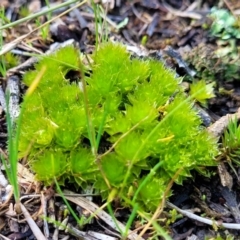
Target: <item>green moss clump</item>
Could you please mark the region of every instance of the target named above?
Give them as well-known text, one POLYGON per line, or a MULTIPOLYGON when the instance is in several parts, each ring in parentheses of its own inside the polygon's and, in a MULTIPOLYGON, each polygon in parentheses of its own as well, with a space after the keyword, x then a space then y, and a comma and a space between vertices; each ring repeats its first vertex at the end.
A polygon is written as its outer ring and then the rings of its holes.
POLYGON ((181 79, 176 78, 174 73, 168 69, 160 62, 153 59, 145 60, 131 59, 130 55, 121 44, 105 43, 98 50, 92 54, 89 66, 84 66, 80 53, 73 47, 67 47, 50 56, 44 58, 35 66, 36 70, 28 72, 24 77, 24 83, 29 87, 43 66, 47 68, 37 88, 25 103, 22 119, 23 124, 20 138, 19 155, 28 159, 37 179, 47 184, 51 184, 55 176, 62 184, 67 179, 78 186, 84 187, 91 183, 106 199, 112 190, 117 190, 119 199, 132 198, 146 210, 154 210, 162 198, 167 185, 177 171, 182 169, 174 181, 180 183, 192 174, 189 172, 193 169, 204 172, 204 166, 211 166, 216 164, 214 158, 217 153, 216 141, 201 126, 201 121, 196 111, 192 107, 193 103, 185 95, 179 84, 181 79), (97 139, 95 146, 90 146, 91 134, 97 139), (74 74, 79 76, 78 82, 73 82, 70 76, 74 74), (83 85, 83 76, 86 83, 85 89, 83 85))

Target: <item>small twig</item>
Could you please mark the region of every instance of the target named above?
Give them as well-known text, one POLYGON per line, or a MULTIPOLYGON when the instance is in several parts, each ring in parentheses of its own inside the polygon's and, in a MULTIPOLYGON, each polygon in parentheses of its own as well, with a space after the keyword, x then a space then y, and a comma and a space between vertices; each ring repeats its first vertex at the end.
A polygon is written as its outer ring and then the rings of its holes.
POLYGON ((25 50, 29 52, 30 51, 37 54, 43 54, 42 50, 40 50, 24 42, 23 41, 20 45, 19 43, 19 48, 25 50))
POLYGON ((43 224, 44 234, 47 239, 49 239, 50 234, 49 231, 48 223, 46 219, 47 213, 47 200, 44 195, 42 191, 41 196, 41 200, 43 215, 44 216, 43 220, 43 224))
POLYGON ((4 111, 6 111, 6 101, 4 92, 2 86, 0 86, 0 103, 4 111))
POLYGON ((240 117, 240 107, 237 112, 234 114, 228 114, 222 117, 209 127, 207 128, 208 132, 212 134, 214 137, 219 138, 222 134, 230 122, 230 121, 235 119, 236 117, 239 121, 240 117))
POLYGON ((134 4, 131 4, 132 11, 135 16, 141 21, 146 24, 150 24, 152 20, 151 18, 151 20, 147 20, 142 17, 141 16, 140 12, 139 14, 136 8, 135 9, 134 4))
POLYGON ((87 27, 88 23, 87 22, 81 14, 82 13, 78 10, 80 9, 75 8, 74 10, 73 8, 73 13, 77 19, 81 28, 82 29, 87 27))
POLYGON ((186 210, 183 210, 179 208, 173 204, 167 201, 166 204, 169 207, 176 210, 183 215, 189 218, 200 222, 203 223, 210 225, 216 225, 220 227, 225 227, 223 228, 231 229, 240 230, 240 224, 222 223, 218 223, 220 222, 215 221, 202 217, 199 216, 193 213, 186 210))
POLYGON ((55 202, 53 198, 50 198, 48 202, 48 217, 50 221, 51 222, 55 222, 56 220, 55 204, 55 202))
MULTIPOLYGON (((105 17, 107 22, 115 29, 117 29, 117 24, 110 19, 109 17, 105 16, 101 13, 100 12, 100 16, 103 18, 105 17)), ((95 15, 92 13, 91 13, 80 11, 80 12, 83 18, 84 17, 85 17, 89 19, 95 19, 95 15)))
POLYGON ((46 10, 39 12, 36 13, 31 15, 24 18, 22 18, 14 22, 1 26, 0 25, 0 30, 1 30, 12 27, 16 25, 20 24, 24 22, 38 17, 46 14, 53 11, 53 10, 69 5, 78 1, 79 0, 70 0, 61 4, 59 4, 51 8, 47 8, 46 10))
POLYGON ((20 206, 23 214, 26 219, 27 223, 28 221, 29 226, 31 229, 33 233, 37 240, 46 240, 45 236, 43 234, 35 222, 32 218, 31 216, 25 207, 21 202, 20 205, 20 206))
POLYGON ((176 16, 181 17, 196 19, 198 20, 202 19, 202 18, 201 14, 199 14, 195 12, 179 11, 173 8, 168 4, 167 4, 165 0, 163 2, 163 6, 172 14, 176 16))
POLYGON ((32 57, 32 53, 30 53, 26 51, 19 50, 15 49, 12 49, 11 52, 12 53, 16 55, 25 56, 30 57, 28 56, 32 57))
POLYGON ((16 122, 15 121, 18 117, 20 113, 19 100, 20 96, 19 81, 20 83, 18 76, 14 75, 8 78, 7 84, 7 88, 9 92, 10 96, 9 103, 9 111, 12 123, 16 122))
MULTIPOLYGON (((69 235, 64 237, 60 240, 68 240, 69 239, 69 235)), ((91 240, 92 240, 92 239, 91 238, 91 240)))
POLYGON ((72 233, 70 234, 78 238, 88 240, 92 240, 92 238, 88 237, 86 233, 87 232, 80 231, 80 230, 75 228, 69 224, 68 224, 66 228, 67 232, 72 233))
MULTIPOLYGON (((48 21, 38 27, 34 29, 28 33, 3 46, 1 50, 0 51, 0 56, 6 53, 14 48, 23 40, 29 36, 34 32, 42 28, 50 23, 63 16, 74 9, 86 3, 87 1, 88 0, 83 0, 85 1, 81 2, 73 7, 72 7, 60 14, 55 17, 52 18, 48 21)), ((2 27, 6 28, 9 25, 6 25, 2 27)), ((0 29, 1 30, 1 26, 0 29)))
MULTIPOLYGON (((89 201, 85 198, 81 197, 74 198, 65 196, 66 199, 84 208, 93 213, 99 218, 102 220, 112 228, 118 231, 118 230, 111 216, 104 211, 103 210, 99 210, 99 207, 93 203, 89 201)), ((130 230, 128 232, 128 239, 133 240, 140 239, 138 240, 142 240, 144 239, 134 232, 130 230)), ((118 220, 117 223, 120 229, 124 232, 126 228, 126 226, 120 222, 118 220)))
MULTIPOLYGON (((237 112, 234 114, 228 114, 222 117, 213 124, 207 128, 207 131, 211 134, 217 139, 219 139, 231 121, 235 119, 239 120, 240 118, 240 107, 237 112)), ((224 162, 220 162, 218 165, 218 170, 220 179, 223 186, 227 186, 230 190, 232 187, 233 181, 232 177, 228 172, 224 164, 224 162)))
POLYGON ((112 230, 100 223, 101 222, 96 219, 96 221, 100 227, 102 227, 105 231, 107 233, 112 235, 113 236, 117 236, 115 237, 121 238, 121 235, 117 233, 112 231, 112 230))
MULTIPOLYGON (((19 73, 19 72, 24 70, 30 67, 35 63, 38 61, 37 54, 37 56, 33 56, 21 64, 8 70, 7 72, 7 76, 9 76, 15 73, 19 73)), ((50 55, 51 54, 58 50, 58 49, 63 47, 68 46, 74 43, 74 40, 72 39, 70 39, 62 43, 55 43, 51 44, 49 50, 44 53, 41 53, 41 57, 44 56, 50 55)), ((1 96, 0 97, 0 104, 1 102, 1 96)), ((33 55, 32 53, 31 55, 33 55)), ((1 91, 1 88, 0 90, 1 91)), ((1 92, 0 93, 1 95, 1 92)))
POLYGON ((5 240, 12 240, 10 238, 6 237, 1 234, 0 233, 0 237, 4 239, 5 240))

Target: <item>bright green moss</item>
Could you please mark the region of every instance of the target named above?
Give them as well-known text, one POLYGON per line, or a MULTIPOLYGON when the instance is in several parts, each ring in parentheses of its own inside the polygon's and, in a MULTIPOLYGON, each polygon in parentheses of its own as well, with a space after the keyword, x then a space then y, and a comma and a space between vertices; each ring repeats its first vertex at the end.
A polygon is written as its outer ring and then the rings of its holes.
POLYGON ((90 149, 84 148, 80 146, 72 150, 69 156, 69 168, 74 181, 79 185, 82 187, 84 187, 86 183, 95 181, 99 171, 98 170, 94 157, 89 150, 90 149))
POLYGON ((66 170, 67 166, 67 158, 66 154, 59 149, 42 149, 42 152, 40 152, 35 156, 31 160, 30 164, 32 168, 36 173, 36 177, 39 181, 43 181, 47 184, 51 184, 55 176, 58 180, 58 178, 61 177, 66 170))
POLYGON ((19 57, 14 55, 14 54, 10 52, 6 52, 8 53, 4 54, 2 60, 6 66, 6 69, 9 69, 19 65, 20 63, 20 59, 19 57))
MULTIPOLYGON (((79 186, 84 187, 90 184, 106 198, 113 188, 122 194, 117 198, 130 197, 129 192, 136 191, 141 185, 141 192, 133 199, 138 202, 147 210, 154 210, 161 199, 168 183, 178 170, 183 169, 174 181, 179 183, 191 176, 190 171, 195 169, 203 171, 205 166, 215 165, 214 157, 217 153, 216 141, 201 127, 201 121, 196 111, 192 109, 193 102, 187 99, 180 86, 181 79, 176 78, 173 72, 166 69, 162 63, 152 59, 148 60, 132 59, 123 46, 116 44, 108 43, 102 45, 99 50, 92 54, 91 66, 83 66, 79 52, 72 47, 63 48, 53 55, 42 59, 35 67, 39 71, 43 65, 48 67, 39 85, 31 97, 30 101, 26 102, 26 109, 23 113, 23 123, 20 144, 20 156, 28 158, 38 180, 51 184, 55 175, 62 184, 66 178, 79 186), (97 156, 92 153, 93 146, 90 146, 89 127, 92 123, 97 138, 99 134, 100 139, 97 156), (142 185, 153 167, 158 163, 162 164, 151 177, 147 185, 142 185), (86 74, 85 79, 87 83, 86 90, 87 104, 84 100, 84 95, 82 84, 83 70, 86 74), (72 71, 79 72, 79 82, 72 81, 71 76, 72 71), (86 112, 88 112, 90 120, 87 120, 86 112), (110 147, 114 148, 108 151, 110 147)), ((31 85, 38 71, 29 71, 23 79, 27 86, 31 85)))

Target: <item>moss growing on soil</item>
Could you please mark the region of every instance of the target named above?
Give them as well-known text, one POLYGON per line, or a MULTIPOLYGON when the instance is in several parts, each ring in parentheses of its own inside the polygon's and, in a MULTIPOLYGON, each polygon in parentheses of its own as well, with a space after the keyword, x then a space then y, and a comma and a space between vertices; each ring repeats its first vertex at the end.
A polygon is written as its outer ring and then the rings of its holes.
POLYGON ((190 171, 194 169, 205 173, 205 166, 212 166, 216 164, 214 158, 217 153, 216 140, 211 137, 201 125, 201 120, 196 111, 192 108, 193 102, 185 94, 179 84, 182 80, 175 77, 175 73, 168 69, 159 61, 152 59, 147 60, 133 59, 123 46, 119 44, 106 43, 101 45, 99 50, 95 51, 92 55, 88 66, 84 65, 82 55, 73 47, 68 47, 61 49, 53 55, 43 58, 36 64, 35 69, 25 74, 24 83, 30 86, 43 66, 47 69, 35 91, 25 105, 22 118, 23 125, 20 138, 19 155, 27 158, 32 169, 36 174, 36 178, 48 185, 53 182, 54 176, 63 185, 65 180, 83 188, 90 184, 106 199, 112 191, 116 191, 116 196, 124 203, 126 198, 138 203, 146 210, 154 210, 162 198, 167 185, 177 171, 182 169, 174 182, 180 183, 191 175, 190 171))

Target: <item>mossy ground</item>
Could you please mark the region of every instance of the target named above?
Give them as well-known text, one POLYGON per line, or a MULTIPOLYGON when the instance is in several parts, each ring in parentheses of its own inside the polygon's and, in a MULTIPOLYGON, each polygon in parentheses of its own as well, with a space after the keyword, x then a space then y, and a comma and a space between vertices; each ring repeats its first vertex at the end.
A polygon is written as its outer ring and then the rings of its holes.
MULTIPOLYGON (((35 66, 36 70, 26 73, 23 80, 26 85, 30 87, 41 69, 46 65, 46 70, 34 92, 23 103, 23 124, 21 128, 19 151, 20 156, 27 158, 38 179, 48 185, 52 184, 55 178, 63 184, 66 179, 73 183, 82 187, 91 186, 105 198, 115 189, 119 192, 116 197, 122 201, 126 197, 129 201, 138 202, 145 211, 154 211, 163 197, 167 185, 176 173, 180 170, 174 181, 180 184, 187 177, 191 176, 190 170, 198 170, 204 173, 204 167, 216 165, 215 157, 218 153, 216 141, 201 125, 201 120, 197 112, 193 107, 194 100, 186 95, 180 85, 181 79, 176 77, 173 71, 165 67, 163 62, 154 59, 142 60, 137 58, 132 59, 123 45, 116 43, 105 43, 89 57, 93 59, 90 66, 83 66, 83 57, 77 49, 72 46, 58 50, 55 54, 45 57, 35 66), (75 82, 67 77, 71 71, 79 71, 79 78, 75 82), (110 148, 100 153, 98 148, 104 142, 109 142, 110 148), (154 168, 155 174, 149 175, 154 168), (130 191, 138 194, 129 194, 130 191), (90 145, 85 144, 86 140, 90 145)), ((205 90, 204 86, 196 91, 196 95, 205 90)))
MULTIPOLYGON (((86 171, 83 177, 71 170, 70 174, 75 177, 70 179, 79 186, 85 186, 83 179, 89 182, 96 181, 96 172, 100 171, 98 167, 91 169, 95 165, 95 157, 86 164, 79 166, 74 159, 84 157, 84 159, 90 159, 94 156, 89 149, 91 145, 90 143, 88 131, 83 134, 81 129, 87 122, 85 118, 81 118, 85 113, 85 111, 80 111, 73 107, 71 110, 54 113, 54 121, 49 121, 49 115, 44 110, 59 103, 57 100, 60 94, 66 100, 60 107, 63 109, 69 109, 68 102, 78 104, 82 101, 81 92, 78 85, 73 83, 62 84, 69 89, 65 95, 60 91, 51 92, 51 88, 43 92, 44 98, 49 100, 44 103, 44 107, 40 104, 29 113, 30 118, 38 117, 40 113, 44 117, 40 120, 41 124, 47 131, 38 132, 42 138, 32 138, 33 142, 37 145, 36 149, 43 145, 44 152, 52 144, 58 144, 60 147, 44 153, 39 152, 36 156, 42 159, 47 159, 54 160, 55 156, 63 162, 63 167, 67 163, 67 170, 64 169, 64 173, 70 169, 80 168, 91 171, 86 171), (61 126, 67 126, 70 130, 72 125, 71 136, 69 136, 67 131, 63 128, 57 132, 56 130, 58 125, 54 123, 58 121, 61 123, 64 116, 65 121, 61 126), (72 134, 81 134, 81 141, 77 138, 71 138, 72 134), (83 148, 74 146, 75 142, 83 144, 83 148), (75 111, 78 121, 76 121, 71 117, 75 111), (69 159, 65 160, 66 152, 68 152, 69 159), (59 150, 63 148, 68 149, 63 151, 59 150), (83 119, 83 122, 79 122, 79 119, 83 119), (74 151, 69 150, 73 146, 74 151), (65 135, 64 139, 59 136, 65 135), (72 129, 78 130, 76 132, 72 129), (94 181, 92 177, 94 175, 94 181)), ((209 32, 205 29, 201 29, 202 23, 201 21, 205 19, 202 14, 201 20, 194 20, 190 14, 187 18, 175 16, 170 18, 167 14, 174 15, 170 8, 163 9, 160 3, 155 10, 154 5, 149 5, 150 1, 141 1, 133 5, 136 8, 129 8, 128 2, 124 2, 119 6, 115 6, 113 10, 108 9, 109 14, 118 17, 114 20, 119 21, 124 20, 125 12, 128 16, 128 23, 123 24, 124 27, 119 29, 117 35, 113 25, 107 25, 110 35, 122 40, 129 45, 129 41, 133 41, 136 43, 144 42, 143 37, 147 39, 145 46, 149 49, 162 50, 166 45, 170 45, 181 53, 181 47, 190 47, 190 51, 201 42, 215 44, 215 40, 208 36, 209 32), (143 27, 149 19, 148 16, 152 17, 152 22, 147 29, 143 27), (139 20, 139 14, 136 15, 136 10, 141 13, 144 21, 139 20), (156 18, 159 13, 161 10, 161 17, 158 19, 156 18), (125 39, 120 38, 120 35, 125 37, 125 39)), ((222 206, 222 200, 221 193, 217 187, 220 185, 217 172, 215 168, 208 168, 215 176, 210 178, 198 177, 197 172, 192 172, 195 178, 188 178, 183 183, 183 192, 179 193, 178 187, 174 186, 174 192, 177 196, 177 199, 170 199, 179 203, 180 199, 184 199, 181 206, 199 207, 201 208, 202 213, 209 214, 210 212, 205 210, 200 203, 204 202, 205 206, 210 206, 209 197, 204 201, 202 197, 209 194, 208 190, 212 189, 212 196, 210 200, 222 206), (190 200, 190 196, 194 195, 194 190, 190 187, 194 185, 200 192, 200 200, 190 200), (188 194, 186 198, 186 191, 188 194)), ((206 109, 210 108, 212 112, 220 116, 230 112, 235 112, 239 102, 239 86, 237 74, 238 70, 235 68, 236 64, 232 62, 234 66, 233 70, 230 69, 230 75, 226 73, 226 76, 234 77, 235 81, 227 83, 223 82, 219 82, 214 86, 216 97, 207 102, 206 109), (222 91, 220 87, 224 87, 226 91, 222 91)), ((104 113, 102 104, 94 108, 98 114, 90 114, 94 120, 93 125, 98 126, 107 121, 111 124, 103 129, 94 128, 95 133, 102 132, 100 139, 95 135, 96 140, 101 139, 99 145, 95 143, 97 148, 97 155, 101 155, 113 145, 117 138, 121 136, 117 131, 122 132, 132 126, 127 123, 120 125, 117 121, 113 121, 108 117, 103 117, 104 113), (112 135, 116 136, 109 138, 112 135)), ((74 27, 67 21, 73 18, 69 14, 69 18, 63 18, 63 22, 67 22, 67 26, 60 26, 58 30, 52 33, 52 37, 53 41, 64 41, 70 38, 74 39, 80 43, 80 49, 85 52, 91 52, 95 37, 94 36, 95 31, 91 27, 90 20, 86 18, 89 27, 88 29, 79 27, 76 20, 74 27)), ((113 107, 120 102, 128 100, 125 105, 121 103, 119 109, 124 112, 128 111, 134 116, 137 111, 133 110, 133 105, 137 105, 136 101, 130 93, 127 98, 122 98, 122 95, 113 93, 110 95, 106 94, 111 86, 107 86, 102 90, 100 85, 96 87, 91 96, 89 90, 89 96, 92 100, 91 104, 93 105, 99 102, 99 95, 96 94, 96 91, 101 91, 101 94, 105 94, 104 102, 108 97, 115 100, 107 105, 108 111, 112 111, 116 118, 120 123, 124 122, 125 115, 120 112, 116 117, 113 107)), ((196 225, 191 219, 176 227, 169 225, 163 224, 169 232, 172 232, 172 236, 178 237, 189 236, 198 235, 202 232, 206 239, 210 235, 212 238, 221 239, 220 234, 224 240, 226 235, 231 236, 228 231, 223 232, 219 229, 214 232, 209 227, 196 225), (193 232, 187 231, 190 227, 194 228, 193 232)), ((74 73, 73 82, 83 73, 79 69, 79 62, 74 62, 72 67, 73 71, 68 72, 69 66, 58 69, 54 72, 62 75, 56 74, 55 79, 59 76, 58 81, 60 82, 64 79, 69 79, 74 73)), ((36 32, 32 37, 27 40, 31 43, 31 48, 23 48, 26 52, 38 50, 44 52, 48 47, 50 42, 46 42, 41 38, 41 34, 36 32)), ((168 161, 160 168, 162 175, 166 176, 165 167, 171 173, 165 181, 158 178, 157 181, 153 172, 150 173, 154 175, 153 185, 153 190, 155 190, 154 184, 159 185, 163 185, 171 179, 174 171, 171 167, 172 163, 168 160, 177 157, 173 150, 170 156, 165 156, 168 161)), ((170 106, 174 106, 175 99, 181 101, 182 92, 181 90, 171 95, 174 102, 169 101, 163 108, 159 108, 152 114, 152 118, 157 115, 159 116, 158 122, 169 114, 170 106)), ((13 39, 26 33, 30 27, 26 23, 16 27, 17 28, 7 29, 4 33, 4 41, 8 42, 13 39)), ((158 140, 158 146, 167 147, 173 143, 176 139, 175 133, 171 133, 178 129, 168 129, 164 135, 161 130, 161 136, 152 135, 158 140)), ((154 156, 150 155, 152 160, 147 157, 147 163, 138 162, 138 167, 135 166, 135 176, 141 171, 141 177, 145 174, 149 174, 149 166, 154 167, 159 160, 154 156)), ((117 163, 123 164, 121 156, 123 151, 127 151, 123 144, 118 146, 116 151, 114 148, 113 154, 106 155, 106 160, 110 159, 117 154, 120 156, 117 163)), ((167 64, 171 65, 174 70, 181 76, 186 76, 186 72, 178 66, 176 59, 166 59, 167 64)), ((139 127, 138 131, 130 131, 131 134, 127 134, 128 138, 128 142, 132 143, 131 138, 140 140, 139 136, 145 127, 142 122, 139 127)), ((65 180, 65 175, 64 177, 58 168, 54 168, 54 174, 52 169, 47 168, 42 171, 48 176, 52 175, 60 176, 59 180, 65 180)), ((26 182, 20 181, 22 193, 28 191, 33 191, 35 185, 31 185, 26 182)), ((204 4, 204 9, 209 9, 214 5, 221 5, 220 1, 203 1, 200 10, 204 4)), ((182 116, 181 112, 179 109, 177 118, 167 118, 174 123, 178 123, 180 117, 186 117, 185 120, 189 120, 186 116, 182 116)), ((6 237, 10 235, 9 227, 6 220, 5 225, 1 229, 6 237)), ((145 88, 154 95, 158 90, 157 88, 150 86, 150 84, 145 84, 145 88)), ((181 1, 171 1, 171 6, 177 9, 181 9, 181 1)), ((32 95, 32 108, 36 102, 41 102, 42 96, 36 96, 32 95)), ((126 81, 120 91, 124 89, 131 92, 131 82, 126 81)), ((222 65, 215 65, 214 58, 211 58, 211 71, 216 67, 222 71, 222 65)), ((237 182, 234 172, 228 169, 234 178, 234 187, 233 192, 238 191, 237 182)), ((21 75, 27 68, 21 68, 16 71, 9 71, 8 73, 21 75)), ((132 228, 137 228, 137 224, 144 225, 144 220, 138 218, 132 228)), ((131 199, 134 195, 135 188, 131 188, 127 192, 131 199)), ((167 210, 166 215, 168 219, 174 218, 174 214, 167 210), (170 212, 171 216, 168 215, 170 212)), ((137 117, 133 119, 131 124, 138 122, 142 115, 136 115, 137 117)), ((139 104, 138 108, 142 108, 140 112, 147 106, 146 102, 139 104)), ((144 72, 144 64, 139 63, 138 59, 131 59, 136 64, 142 64, 143 69, 140 70, 144 72)), ((0 142, 2 147, 6 146, 6 139, 2 138, 0 142)), ((134 74, 133 68, 130 72, 120 73, 127 76, 134 74)), ((5 125, 1 124, 1 129, 2 133, 6 133, 6 129, 5 125)), ((189 171, 185 171, 183 177, 178 179, 179 181, 189 175, 189 171)), ((237 10, 237 3, 230 2, 233 9, 237 10)), ((141 193, 148 198, 150 189, 141 193)), ((119 180, 110 188, 119 188, 119 180)), ((123 210, 118 211, 118 200, 115 206, 120 215, 123 214, 123 210)), ((182 145, 181 153, 186 153, 184 148, 188 145, 182 145)), ((140 186, 144 180, 137 178, 138 183, 140 186)), ((36 22, 27 22, 34 28, 36 22)), ((89 70, 87 76, 91 75, 91 66, 85 71, 89 70)), ((28 58, 22 55, 21 62, 23 62, 28 58)), ((119 169, 119 174, 125 171, 124 167, 119 169)), ((190 168, 195 168, 196 163, 192 162, 190 168)), ((35 203, 36 211, 34 209, 32 212, 37 212, 38 205, 35 203)), ((184 128, 181 130, 186 130, 187 125, 180 125, 184 128)), ((231 232, 237 238, 238 232, 231 232)), ((37 132, 38 125, 32 126, 37 132)), ((22 144, 22 149, 26 149, 26 144, 22 144)), ((152 152, 156 151, 157 146, 153 149, 150 148, 152 152)), ((146 235, 145 238, 148 239, 153 235, 146 235)), ((107 179, 111 179, 112 175, 108 174, 107 179)), ((216 119, 216 115, 212 114, 212 119, 216 119)), ((49 63, 56 66, 49 58, 49 63)), ((28 65, 28 68, 34 69, 32 65, 28 65)), ((2 118, 0 123, 4 123, 4 118, 2 118)), ((159 148, 157 154, 162 154, 159 148)), ((157 233, 150 229, 148 233, 150 232, 157 233)), ((33 78, 37 73, 32 73, 33 78)), ((22 156, 27 154, 22 151, 22 156)), ((131 157, 133 153, 129 152, 128 153, 131 157)), ((145 205, 140 200, 139 204, 145 205)), ((6 4, 10 6, 10 0, 6 4)), ((84 64, 89 65, 88 60, 84 64)), ((38 70, 42 70, 40 64, 38 70)), ((110 171, 106 165, 106 171, 110 171)), ((235 47, 239 44, 237 40, 235 47)), ((153 128, 149 127, 148 132, 153 128)), ((142 80, 146 78, 144 74, 142 80)), ((91 80, 86 78, 86 82, 91 80)), ((51 177, 46 181, 51 181, 51 177)), ((147 135, 143 136, 146 140, 147 135)), ((148 94, 143 96, 147 98, 148 94)), ((71 59, 66 60, 71 62, 71 59)), ((3 80, 3 85, 6 80, 3 80)), ((142 92, 145 92, 143 87, 142 92)), ((99 189, 103 188, 100 185, 99 189)), ((153 205, 156 205, 153 200, 153 205)), ((104 180, 103 184, 106 185, 104 180)), ((87 9, 81 9, 84 11, 87 9)), ((133 145, 132 147, 138 147, 133 145)), ((47 180, 44 178, 41 180, 47 180)), ((152 238, 157 239, 158 237, 152 238)), ((222 6, 226 8, 227 6, 222 6)), ((139 93, 141 93, 140 88, 139 93)))

